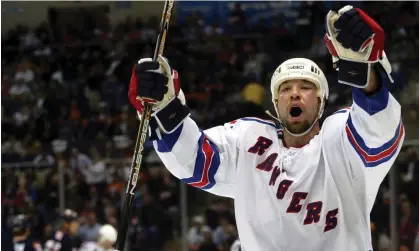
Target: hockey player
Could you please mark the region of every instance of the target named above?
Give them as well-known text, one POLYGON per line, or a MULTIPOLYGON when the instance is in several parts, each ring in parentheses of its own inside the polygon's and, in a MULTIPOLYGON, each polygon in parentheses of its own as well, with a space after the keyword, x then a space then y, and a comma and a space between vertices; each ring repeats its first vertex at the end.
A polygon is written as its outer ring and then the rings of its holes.
POLYGON ((319 124, 329 92, 327 80, 319 67, 311 60, 300 58, 288 59, 277 68, 271 79, 272 100, 276 111, 276 119, 282 124, 283 130, 275 122, 256 118, 244 118, 202 131, 189 116, 189 111, 176 96, 180 87, 178 75, 162 57, 156 62, 142 58, 134 68, 130 83, 129 100, 141 114, 143 101, 153 103, 153 113, 150 122, 150 136, 157 152, 165 165, 171 173, 190 185, 217 195, 234 198, 235 214, 242 250, 249 251, 293 251, 308 250, 317 251, 346 250, 363 251, 372 250, 369 216, 380 184, 396 158, 404 140, 404 129, 401 119, 401 107, 385 86, 392 83, 390 64, 384 52, 384 30, 362 10, 346 6, 337 12, 331 11, 327 14, 325 41, 338 71, 338 84, 343 84, 352 89, 353 104, 326 118, 321 129, 319 124))
POLYGON ((76 240, 75 242, 75 237, 77 233, 79 225, 78 220, 78 214, 74 211, 70 209, 65 209, 61 215, 62 225, 59 230, 57 230, 49 240, 47 240, 44 246, 44 251, 71 251, 75 250, 78 246, 76 240))
POLYGON ((117 231, 112 225, 106 224, 100 228, 99 232, 99 236, 97 242, 87 242, 83 243, 79 251, 114 251, 113 245, 116 243, 117 235, 117 231))
POLYGON ((34 239, 32 238, 29 226, 27 220, 24 215, 17 215, 13 220, 12 224, 13 224, 12 228, 13 234, 13 246, 14 244, 13 250, 16 251, 42 251, 42 247, 40 243, 34 239))

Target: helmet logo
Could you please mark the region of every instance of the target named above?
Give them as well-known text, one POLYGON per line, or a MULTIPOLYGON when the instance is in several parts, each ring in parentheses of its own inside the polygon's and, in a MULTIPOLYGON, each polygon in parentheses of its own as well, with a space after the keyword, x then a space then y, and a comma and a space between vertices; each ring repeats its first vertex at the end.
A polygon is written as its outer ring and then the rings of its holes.
POLYGON ((300 69, 304 69, 304 65, 289 65, 287 68, 287 69, 292 70, 300 69))

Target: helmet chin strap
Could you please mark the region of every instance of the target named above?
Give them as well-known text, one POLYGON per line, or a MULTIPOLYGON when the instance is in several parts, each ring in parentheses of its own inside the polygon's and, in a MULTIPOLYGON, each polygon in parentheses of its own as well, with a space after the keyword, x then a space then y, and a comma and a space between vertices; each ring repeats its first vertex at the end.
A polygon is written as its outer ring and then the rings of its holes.
POLYGON ((318 117, 316 118, 307 130, 301 133, 297 134, 290 132, 289 130, 284 124, 280 118, 279 114, 278 113, 278 118, 274 116, 267 110, 268 111, 265 111, 267 114, 280 123, 285 130, 286 132, 295 137, 300 137, 305 135, 312 130, 312 129, 316 123, 319 119, 318 117))
POLYGON ((305 131, 301 133, 298 134, 292 133, 288 130, 288 128, 283 125, 284 129, 291 135, 297 137, 303 136, 307 134, 307 133, 311 131, 315 124, 318 120, 318 118, 316 118, 309 128, 305 131))

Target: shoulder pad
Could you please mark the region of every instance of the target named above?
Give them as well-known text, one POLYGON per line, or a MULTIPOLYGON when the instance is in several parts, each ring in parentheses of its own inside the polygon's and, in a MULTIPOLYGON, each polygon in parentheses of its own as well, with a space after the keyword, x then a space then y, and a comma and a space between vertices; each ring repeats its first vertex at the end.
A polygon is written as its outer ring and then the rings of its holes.
POLYGON ((332 114, 333 115, 340 113, 345 113, 350 111, 351 107, 347 107, 342 109, 341 109, 337 111, 332 114))
POLYGON ((240 120, 245 121, 251 121, 267 125, 272 126, 278 129, 280 129, 282 128, 278 122, 271 119, 265 119, 257 117, 245 117, 240 119, 240 120))

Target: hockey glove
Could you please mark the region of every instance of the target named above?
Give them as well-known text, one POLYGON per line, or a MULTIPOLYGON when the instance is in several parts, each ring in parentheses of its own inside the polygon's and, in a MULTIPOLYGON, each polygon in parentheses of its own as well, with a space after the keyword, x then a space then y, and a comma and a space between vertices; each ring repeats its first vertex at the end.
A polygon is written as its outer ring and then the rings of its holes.
POLYGON ((183 100, 179 99, 180 87, 180 83, 177 72, 171 68, 166 59, 159 56, 158 61, 154 61, 150 58, 146 58, 140 59, 133 69, 129 86, 128 96, 131 103, 136 109, 140 118, 143 111, 145 101, 153 105, 153 109, 152 120, 149 125, 157 124, 164 133, 170 133, 174 131, 189 114, 189 110, 185 107, 185 101, 182 94, 180 96, 183 100))
POLYGON ((326 33, 324 38, 329 51, 333 59, 334 66, 338 71, 338 82, 344 84, 350 85, 359 88, 364 88, 368 85, 372 66, 376 63, 380 63, 392 83, 393 81, 390 75, 391 71, 391 66, 384 52, 384 42, 385 38, 383 29, 370 17, 366 13, 360 9, 348 5, 340 9, 337 14, 335 11, 329 11, 326 17, 326 33))

